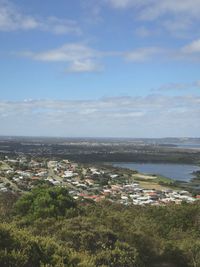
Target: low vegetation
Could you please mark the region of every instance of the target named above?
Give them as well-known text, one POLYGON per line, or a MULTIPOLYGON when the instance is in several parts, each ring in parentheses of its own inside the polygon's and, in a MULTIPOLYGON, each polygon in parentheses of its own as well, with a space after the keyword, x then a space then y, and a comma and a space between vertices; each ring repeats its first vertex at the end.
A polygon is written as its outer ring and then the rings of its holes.
POLYGON ((76 267, 93 267, 98 266, 104 267, 108 266, 117 267, 156 267, 160 266, 179 267, 200 267, 200 205, 198 201, 194 204, 187 204, 153 207, 124 206, 105 201, 98 203, 90 201, 75 201, 64 188, 44 186, 40 186, 21 196, 6 194, 1 194, 0 199, 0 267, 59 267, 63 266, 76 267))

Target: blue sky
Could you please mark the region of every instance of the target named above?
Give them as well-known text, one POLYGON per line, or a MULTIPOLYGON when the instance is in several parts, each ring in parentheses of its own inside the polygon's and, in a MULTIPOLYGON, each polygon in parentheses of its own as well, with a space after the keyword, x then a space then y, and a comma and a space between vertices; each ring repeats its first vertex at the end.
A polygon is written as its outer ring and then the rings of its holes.
POLYGON ((165 1, 155 0, 76 0, 72 1, 60 0, 48 0, 48 4, 37 0, 32 1, 22 0, 0 0, 0 109, 0 135, 78 136, 149 137, 184 136, 198 137, 200 132, 200 79, 199 75, 200 63, 200 0, 165 1))

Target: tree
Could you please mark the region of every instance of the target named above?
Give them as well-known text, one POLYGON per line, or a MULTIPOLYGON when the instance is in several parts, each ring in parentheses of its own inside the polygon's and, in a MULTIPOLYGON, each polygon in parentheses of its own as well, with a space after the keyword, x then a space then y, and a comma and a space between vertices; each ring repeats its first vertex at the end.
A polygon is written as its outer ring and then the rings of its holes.
POLYGON ((103 251, 98 254, 97 253, 96 262, 96 266, 100 266, 121 267, 138 267, 143 266, 138 256, 139 256, 137 250, 134 248, 125 243, 117 242, 115 247, 113 250, 109 250, 109 249, 103 251))
POLYGON ((75 212, 77 207, 76 203, 73 198, 69 194, 67 188, 55 187, 41 186, 34 189, 30 192, 25 194, 16 202, 15 207, 16 214, 21 216, 25 216, 31 219, 43 218, 63 216, 71 215, 75 212))

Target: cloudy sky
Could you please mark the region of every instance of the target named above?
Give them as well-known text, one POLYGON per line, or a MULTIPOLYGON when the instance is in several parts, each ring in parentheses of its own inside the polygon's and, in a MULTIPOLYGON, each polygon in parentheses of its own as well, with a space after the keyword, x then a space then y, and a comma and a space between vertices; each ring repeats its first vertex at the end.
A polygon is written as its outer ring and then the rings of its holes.
POLYGON ((46 1, 36 0, 0 0, 0 135, 59 136, 72 137, 167 137, 200 136, 200 4, 200 0, 98 0, 50 0, 46 1))

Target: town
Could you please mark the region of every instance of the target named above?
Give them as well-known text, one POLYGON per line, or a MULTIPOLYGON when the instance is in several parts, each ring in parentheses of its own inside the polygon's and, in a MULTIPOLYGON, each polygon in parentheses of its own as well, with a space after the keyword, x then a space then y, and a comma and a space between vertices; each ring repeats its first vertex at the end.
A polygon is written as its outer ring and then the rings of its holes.
POLYGON ((183 202, 192 203, 199 199, 199 195, 193 196, 188 191, 176 188, 172 188, 154 183, 155 176, 140 174, 136 171, 127 170, 125 169, 112 167, 111 165, 88 165, 80 163, 76 163, 65 159, 60 160, 50 160, 46 158, 35 158, 27 157, 23 155, 15 158, 11 158, 7 156, 0 162, 0 192, 15 192, 22 193, 30 190, 34 187, 39 185, 46 184, 53 186, 57 186, 66 187, 73 198, 77 200, 85 200, 98 202, 105 199, 114 202, 126 205, 167 205, 172 203, 179 204, 183 202))

